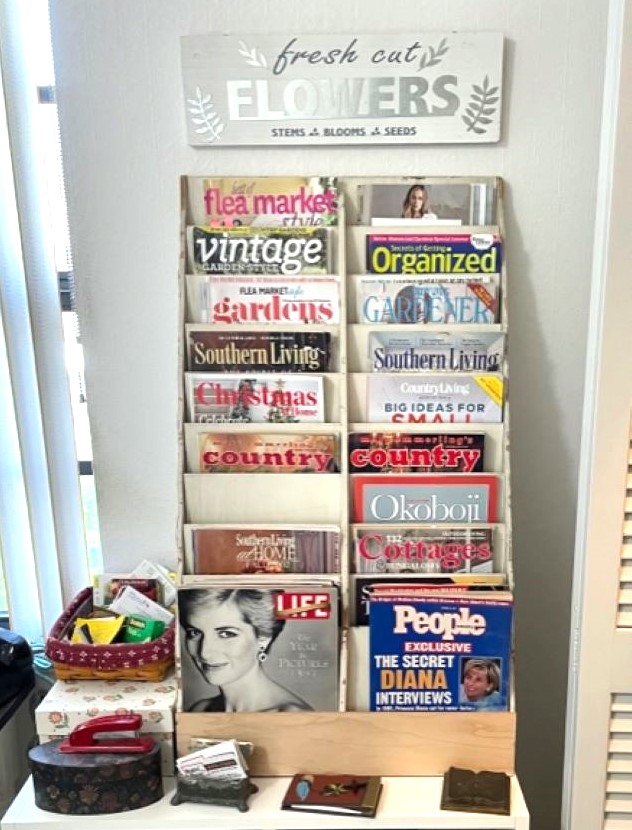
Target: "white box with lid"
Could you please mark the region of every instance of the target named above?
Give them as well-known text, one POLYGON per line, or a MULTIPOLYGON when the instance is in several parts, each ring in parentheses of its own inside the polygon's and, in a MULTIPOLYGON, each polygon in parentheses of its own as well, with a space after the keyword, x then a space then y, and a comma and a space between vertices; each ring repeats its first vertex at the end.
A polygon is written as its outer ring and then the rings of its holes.
POLYGON ((116 714, 138 713, 143 717, 143 723, 139 733, 148 734, 161 744, 162 771, 165 776, 174 775, 174 717, 177 689, 174 673, 170 672, 162 681, 131 681, 127 680, 109 681, 86 680, 82 681, 57 681, 35 711, 36 729, 41 742, 62 738, 66 736, 77 726, 94 717, 116 714))

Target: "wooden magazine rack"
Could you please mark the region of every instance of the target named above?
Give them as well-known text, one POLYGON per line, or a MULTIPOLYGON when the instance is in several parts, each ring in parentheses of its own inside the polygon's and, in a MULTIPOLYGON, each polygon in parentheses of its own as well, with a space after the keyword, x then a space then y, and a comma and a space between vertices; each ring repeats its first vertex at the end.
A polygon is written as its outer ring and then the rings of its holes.
MULTIPOLYGON (((192 738, 234 738, 255 744, 250 766, 252 775, 291 775, 306 768, 313 773, 335 773, 344 770, 359 774, 404 775, 441 775, 449 766, 514 772, 516 711, 501 712, 375 713, 359 710, 368 679, 367 630, 350 628, 350 595, 348 433, 355 430, 380 429, 380 425, 363 423, 362 412, 366 375, 360 372, 360 360, 367 350, 367 329, 387 328, 356 323, 353 276, 364 272, 364 238, 370 227, 345 223, 345 205, 355 184, 414 183, 401 178, 340 179, 339 224, 334 228, 336 272, 341 282, 341 324, 309 328, 331 332, 334 349, 333 370, 326 377, 327 424, 266 424, 265 431, 336 432, 340 435, 342 472, 325 475, 301 476, 299 490, 295 474, 275 474, 273 480, 264 474, 202 474, 185 472, 186 436, 196 428, 186 424, 184 382, 179 403, 180 438, 179 443, 180 494, 178 539, 181 583, 209 582, 210 577, 194 576, 183 545, 184 523, 209 523, 268 522, 339 525, 342 532, 341 570, 338 576, 344 613, 341 659, 340 712, 237 713, 176 713, 178 755, 187 754, 192 738)), ((503 424, 398 424, 398 431, 484 432, 486 436, 486 471, 503 473, 500 523, 497 528, 497 570, 504 570, 512 587, 509 439, 509 408, 506 398, 503 424)), ((186 225, 191 223, 189 178, 181 178, 181 252, 179 272, 181 323, 179 370, 183 381, 186 364, 186 325, 192 320, 195 278, 186 273, 186 225)), ((429 184, 470 184, 476 181, 495 185, 497 223, 493 226, 459 227, 458 233, 498 233, 504 241, 502 181, 493 177, 414 179, 429 184)), ((507 332, 506 268, 502 262, 500 323, 474 326, 479 331, 507 332)), ((423 233, 446 232, 445 228, 423 225, 423 233)), ((389 227, 391 233, 411 233, 411 227, 389 227)), ((240 430, 260 431, 261 424, 238 426, 240 430)), ((446 330, 449 326, 424 326, 424 330, 446 330)), ((240 332, 262 327, 238 325, 240 332)), ((507 361, 505 356, 504 373, 507 384, 507 361)), ((270 327, 279 330, 292 325, 270 327)))

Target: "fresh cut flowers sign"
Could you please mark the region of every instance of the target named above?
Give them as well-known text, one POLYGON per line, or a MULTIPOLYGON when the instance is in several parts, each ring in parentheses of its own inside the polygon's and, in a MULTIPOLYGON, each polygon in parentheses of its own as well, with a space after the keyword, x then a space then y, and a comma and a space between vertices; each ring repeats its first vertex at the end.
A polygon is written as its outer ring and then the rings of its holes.
POLYGON ((428 33, 421 34, 351 35, 226 35, 214 34, 186 36, 181 39, 185 109, 188 143, 195 146, 353 144, 495 143, 501 139, 503 36, 499 33, 428 33))

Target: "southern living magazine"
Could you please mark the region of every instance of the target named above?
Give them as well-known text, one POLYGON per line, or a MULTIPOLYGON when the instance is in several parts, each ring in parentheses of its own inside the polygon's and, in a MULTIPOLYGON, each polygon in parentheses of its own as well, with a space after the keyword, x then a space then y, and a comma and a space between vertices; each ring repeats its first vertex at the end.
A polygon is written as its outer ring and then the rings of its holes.
POLYGON ((372 598, 369 618, 370 666, 370 710, 378 712, 413 711, 508 711, 513 609, 512 601, 469 595, 465 596, 383 597, 377 595, 372 598))
POLYGON ((464 434, 358 432, 350 433, 348 442, 349 454, 349 473, 453 472, 483 472, 485 434, 464 434))
POLYGON ((503 415, 503 377, 500 373, 472 374, 443 374, 435 375, 419 374, 415 375, 374 373, 367 376, 367 423, 501 423, 503 415))
POLYGON ((181 683, 184 711, 280 712, 293 711, 334 711, 338 709, 339 691, 339 647, 338 588, 327 583, 274 584, 261 582, 254 584, 224 584, 220 586, 182 587, 178 588, 178 616, 180 631, 181 683))
POLYGON ((205 226, 194 225, 187 227, 188 268, 190 272, 216 274, 239 273, 282 274, 290 276, 331 273, 333 258, 331 247, 332 243, 328 228, 311 226, 266 228, 238 227, 213 228, 205 226))
POLYGON ((381 278, 374 276, 360 276, 357 281, 357 308, 358 322, 376 324, 485 324, 497 322, 499 282, 498 275, 447 280, 441 278, 403 277, 381 278))
POLYGON ((437 182, 409 178, 397 182, 363 183, 357 184, 346 193, 346 207, 351 223, 360 225, 413 224, 420 226, 446 223, 469 226, 497 225, 496 208, 496 187, 492 180, 463 183, 457 182, 437 182))
POLYGON ((234 575, 251 574, 322 574, 335 573, 339 570, 340 532, 336 527, 282 527, 253 525, 233 526, 197 526, 185 525, 185 548, 190 551, 193 573, 203 575, 230 574, 234 575))
POLYGON ((289 331, 279 332, 254 331, 232 332, 203 329, 188 324, 187 329, 188 355, 188 367, 189 371, 242 372, 247 371, 268 372, 323 372, 329 370, 331 353, 330 332, 289 331))
POLYGON ((502 243, 498 235, 485 233, 473 234, 366 234, 366 269, 367 273, 386 274, 437 275, 463 277, 497 274, 501 272, 502 258, 502 243))
POLYGON ((198 373, 185 373, 189 421, 197 423, 287 423, 305 422, 324 423, 324 393, 322 376, 312 375, 249 375, 245 373, 241 375, 198 373))
POLYGON ((432 573, 424 574, 417 573, 374 575, 352 574, 351 579, 351 599, 353 611, 353 625, 366 626, 369 621, 371 601, 375 595, 388 596, 397 596, 405 593, 409 596, 424 595, 430 592, 434 594, 473 593, 478 596, 481 592, 507 592, 507 579, 505 574, 492 572, 484 574, 463 573, 441 574, 432 573))
POLYGON ((369 333, 368 364, 365 371, 380 372, 416 372, 420 371, 473 372, 499 372, 502 368, 504 349, 504 335, 496 332, 480 333, 471 331, 465 332, 404 332, 374 331, 369 333))
POLYGON ((285 434, 245 433, 241 432, 221 433, 203 432, 198 435, 198 454, 190 472, 217 473, 330 473, 340 472, 339 443, 338 436, 334 434, 285 434))
POLYGON ((498 508, 500 484, 500 475, 490 473, 474 474, 457 474, 412 473, 395 475, 367 474, 356 474, 351 477, 353 497, 353 523, 390 524, 399 522, 409 524, 446 523, 495 523, 499 521, 498 508))
POLYGON ((494 565, 494 550, 493 527, 451 527, 384 525, 354 525, 352 529, 353 561, 354 571, 359 574, 438 573, 492 573, 494 565))
POLYGON ((209 225, 264 226, 268 227, 283 226, 289 227, 307 225, 336 225, 338 216, 337 204, 338 196, 337 180, 332 177, 271 176, 267 177, 225 177, 217 178, 187 177, 190 216, 194 224, 209 225))
POLYGON ((292 277, 261 275, 223 275, 211 277, 206 274, 206 278, 198 287, 200 312, 196 321, 202 323, 224 323, 293 324, 300 323, 337 324, 340 318, 340 283, 336 276, 311 277, 307 280, 301 277, 292 277))

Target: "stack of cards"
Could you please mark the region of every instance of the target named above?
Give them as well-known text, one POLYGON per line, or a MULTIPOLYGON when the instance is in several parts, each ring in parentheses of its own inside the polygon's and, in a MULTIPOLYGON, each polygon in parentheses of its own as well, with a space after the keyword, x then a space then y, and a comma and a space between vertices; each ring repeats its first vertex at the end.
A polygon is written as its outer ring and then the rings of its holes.
POLYGON ((207 747, 177 759, 176 763, 179 773, 184 776, 203 776, 212 779, 226 781, 231 780, 238 781, 247 777, 247 764, 236 740, 229 740, 220 742, 212 746, 207 747))

